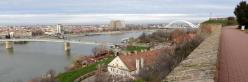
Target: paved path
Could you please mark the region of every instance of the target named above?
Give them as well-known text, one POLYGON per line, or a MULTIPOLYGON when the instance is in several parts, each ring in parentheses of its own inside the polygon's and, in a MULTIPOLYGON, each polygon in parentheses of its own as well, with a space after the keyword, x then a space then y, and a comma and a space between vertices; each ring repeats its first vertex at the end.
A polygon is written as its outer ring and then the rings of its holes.
POLYGON ((236 30, 234 26, 230 26, 228 27, 224 27, 222 31, 220 47, 219 63, 219 67, 218 82, 248 82, 248 33, 241 32, 241 31, 237 29, 236 30))

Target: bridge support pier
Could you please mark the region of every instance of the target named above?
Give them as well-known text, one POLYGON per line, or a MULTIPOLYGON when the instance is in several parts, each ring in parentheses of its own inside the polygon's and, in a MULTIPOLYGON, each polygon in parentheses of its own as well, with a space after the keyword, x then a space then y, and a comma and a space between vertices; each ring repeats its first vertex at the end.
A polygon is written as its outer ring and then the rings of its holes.
POLYGON ((6 49, 10 49, 13 48, 13 42, 11 41, 6 41, 5 43, 5 47, 6 49))
POLYGON ((65 51, 69 51, 71 48, 70 47, 70 43, 68 42, 64 42, 64 49, 65 51))

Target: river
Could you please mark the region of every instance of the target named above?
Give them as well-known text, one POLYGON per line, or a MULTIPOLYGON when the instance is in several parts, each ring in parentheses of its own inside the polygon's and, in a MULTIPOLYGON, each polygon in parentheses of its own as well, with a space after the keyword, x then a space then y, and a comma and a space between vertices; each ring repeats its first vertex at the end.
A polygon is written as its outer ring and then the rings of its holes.
MULTIPOLYGON (((0 44, 0 82, 11 82, 20 80, 24 82, 25 82, 32 78, 37 77, 51 69, 55 70, 57 73, 62 72, 64 71, 64 67, 71 63, 73 58, 73 57, 81 55, 87 55, 92 54, 91 49, 95 47, 97 45, 76 44, 71 44, 71 51, 69 52, 65 52, 64 49, 64 43, 46 42, 29 42, 26 44, 14 44, 14 48, 12 49, 5 49, 4 43, 0 44)), ((88 41, 97 41, 116 43, 120 43, 122 38, 133 37, 137 37, 143 33, 144 32, 138 31, 139 32, 135 31, 136 32, 126 32, 122 34, 110 34, 102 35, 88 36, 84 36, 73 38, 74 39, 78 39, 88 41)))

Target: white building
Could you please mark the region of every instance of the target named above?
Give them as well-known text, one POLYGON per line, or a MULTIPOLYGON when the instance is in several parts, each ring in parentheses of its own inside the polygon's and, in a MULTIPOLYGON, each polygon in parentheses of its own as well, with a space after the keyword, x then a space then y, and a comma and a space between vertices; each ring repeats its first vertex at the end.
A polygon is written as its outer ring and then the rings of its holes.
POLYGON ((63 29, 61 24, 57 24, 56 32, 57 31, 56 33, 63 34, 63 29))
POLYGON ((10 32, 9 35, 10 33, 10 37, 14 37, 15 33, 16 32, 10 32))
POLYGON ((112 75, 118 76, 129 77, 134 79, 135 78, 134 75, 139 73, 142 68, 147 65, 150 65, 156 62, 154 60, 158 57, 159 53, 160 50, 153 50, 151 51, 144 51, 137 53, 137 52, 130 54, 132 53, 126 54, 125 54, 118 56, 114 59, 108 64, 108 72, 112 75))

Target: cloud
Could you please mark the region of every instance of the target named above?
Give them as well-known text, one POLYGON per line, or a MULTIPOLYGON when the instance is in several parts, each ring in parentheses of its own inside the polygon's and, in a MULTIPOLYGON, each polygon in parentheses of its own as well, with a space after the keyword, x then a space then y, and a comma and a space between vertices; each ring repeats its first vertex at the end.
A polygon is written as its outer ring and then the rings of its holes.
POLYGON ((177 12, 184 13, 209 12, 207 11, 211 9, 212 12, 217 12, 215 13, 226 11, 230 12, 234 6, 235 6, 237 1, 235 0, 183 0, 185 1, 179 0, 0 0, 0 14, 40 14, 40 13, 44 14, 65 13, 75 14, 90 13, 133 13, 135 14, 140 13, 138 14, 147 13, 179 13, 177 12))
POLYGON ((208 17, 196 17, 189 14, 178 14, 174 13, 176 14, 15 14, 9 15, 11 14, 0 15, 0 23, 10 23, 33 24, 48 23, 52 24, 61 23, 80 24, 94 24, 98 23, 105 24, 112 20, 118 19, 119 20, 124 20, 128 23, 152 23, 161 22, 161 23, 179 19, 192 20, 203 20, 207 18, 208 17))
POLYGON ((27 24, 32 23, 106 23, 113 19, 121 19, 125 20, 130 23, 134 23, 135 22, 139 23, 146 22, 164 22, 172 20, 180 19, 191 20, 203 20, 209 17, 209 13, 211 13, 215 16, 233 16, 233 11, 234 7, 238 4, 239 0, 0 0, 0 24, 11 23, 23 23, 27 24))

